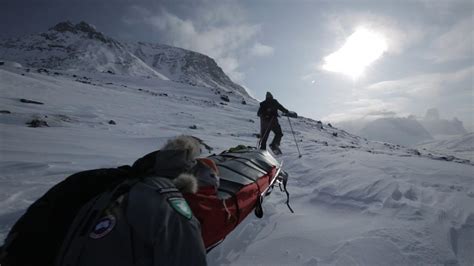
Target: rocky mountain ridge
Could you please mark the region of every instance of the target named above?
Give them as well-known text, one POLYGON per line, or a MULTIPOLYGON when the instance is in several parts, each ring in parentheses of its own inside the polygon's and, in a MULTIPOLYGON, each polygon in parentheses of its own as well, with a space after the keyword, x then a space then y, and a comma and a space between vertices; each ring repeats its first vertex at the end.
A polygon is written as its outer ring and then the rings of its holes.
POLYGON ((72 71, 100 72, 128 76, 137 76, 147 78, 156 78, 178 82, 196 86, 215 88, 227 93, 234 93, 245 98, 250 97, 245 89, 231 80, 212 58, 199 53, 167 45, 138 42, 124 42, 116 40, 100 32, 93 26, 85 22, 74 24, 67 21, 59 23, 45 32, 13 39, 0 40, 0 60, 7 60, 17 62, 27 67, 46 68, 61 70, 72 71))

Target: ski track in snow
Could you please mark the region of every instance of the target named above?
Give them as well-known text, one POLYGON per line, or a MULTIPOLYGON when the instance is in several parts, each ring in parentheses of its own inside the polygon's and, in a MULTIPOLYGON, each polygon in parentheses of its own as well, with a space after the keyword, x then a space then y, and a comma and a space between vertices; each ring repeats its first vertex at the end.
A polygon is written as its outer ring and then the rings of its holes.
MULTIPOLYGON (((430 154, 387 143, 369 141, 324 124, 322 129, 315 121, 304 118, 293 119, 293 125, 303 156, 299 159, 286 116, 279 119, 285 135, 282 144, 284 168, 290 175, 288 188, 295 213, 291 214, 285 205, 286 196, 277 189, 264 201, 264 217, 260 220, 252 214, 228 236, 224 242, 208 254, 209 265, 473 265, 474 259, 474 182, 472 162, 439 154, 430 154)), ((94 85, 79 82, 67 72, 56 75, 39 74, 19 68, 0 67, 0 105, 11 114, 0 113, 0 238, 4 239, 9 229, 31 203, 64 177, 82 170, 131 164, 141 156, 157 149, 171 137, 181 134, 193 134, 214 148, 215 153, 239 144, 255 146, 258 141, 253 134, 259 131, 256 102, 251 100, 246 106, 240 103, 241 97, 230 97, 230 102, 224 104, 212 89, 192 86, 161 79, 143 79, 114 75, 78 73, 78 76, 87 76, 94 85), (47 122, 49 127, 31 128, 24 124, 37 117, 47 122), (44 105, 21 103, 20 98, 42 101, 44 105), (116 125, 109 124, 112 119, 116 125)))

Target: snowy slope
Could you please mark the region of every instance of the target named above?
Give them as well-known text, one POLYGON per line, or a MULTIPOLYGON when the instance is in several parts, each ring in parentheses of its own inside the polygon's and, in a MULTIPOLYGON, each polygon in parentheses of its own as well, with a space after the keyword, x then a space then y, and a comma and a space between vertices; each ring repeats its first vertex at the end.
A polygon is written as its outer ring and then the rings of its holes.
POLYGON ((417 148, 422 149, 429 151, 442 152, 440 153, 451 154, 458 157, 474 161, 474 133, 469 133, 459 136, 446 136, 442 138, 430 141, 423 142, 416 145, 417 148))
POLYGON ((26 66, 40 68, 67 70, 71 72, 79 70, 90 72, 107 72, 137 76, 149 76, 163 79, 167 79, 164 75, 151 68, 131 53, 119 42, 105 36, 86 23, 80 23, 75 26, 69 23, 61 23, 46 32, 10 40, 5 40, 0 43, 0 59, 16 61, 26 66))
MULTIPOLYGON (((472 265, 474 261, 474 165, 469 161, 380 142, 373 142, 325 125, 322 129, 315 121, 304 118, 293 119, 292 123, 303 155, 299 160, 286 117, 281 117, 281 122, 285 136, 282 142, 284 168, 290 175, 288 187, 292 197, 291 203, 296 214, 291 214, 284 205, 285 195, 276 190, 264 204, 265 217, 259 219, 251 215, 229 235, 225 241, 208 255, 210 265, 434 265, 472 265)), ((66 71, 55 73, 11 67, 0 65, 0 238, 4 238, 10 227, 31 203, 52 186, 68 175, 81 170, 130 164, 139 157, 159 147, 169 138, 179 134, 192 134, 202 139, 218 152, 238 144, 255 145, 257 141, 254 134, 258 132, 257 105, 254 101, 243 106, 238 95, 230 95, 230 102, 222 102, 213 88, 198 87, 166 80, 83 72, 76 72, 76 78, 66 71), (37 117, 47 122, 49 127, 30 128, 25 123, 37 117), (21 98, 42 102, 42 105, 20 102, 21 98), (117 124, 108 124, 111 119, 117 124)))
POLYGON ((234 93, 245 98, 250 97, 245 89, 232 81, 212 59, 205 55, 183 49, 160 44, 134 43, 121 42, 109 37, 98 31, 92 26, 85 22, 81 22, 75 25, 70 22, 62 22, 45 32, 14 39, 0 40, 0 60, 16 61, 27 67, 43 68, 57 70, 66 70, 70 72, 80 71, 92 73, 99 72, 139 77, 154 78, 165 80, 171 80, 201 87, 217 88, 229 93, 234 93))
POLYGON ((205 55, 187 50, 165 45, 139 42, 135 44, 127 43, 123 44, 148 65, 163 73, 172 80, 196 86, 202 86, 212 88, 218 88, 227 92, 236 93, 245 97, 249 96, 246 90, 238 84, 232 82, 229 78, 216 63, 213 59, 205 55))

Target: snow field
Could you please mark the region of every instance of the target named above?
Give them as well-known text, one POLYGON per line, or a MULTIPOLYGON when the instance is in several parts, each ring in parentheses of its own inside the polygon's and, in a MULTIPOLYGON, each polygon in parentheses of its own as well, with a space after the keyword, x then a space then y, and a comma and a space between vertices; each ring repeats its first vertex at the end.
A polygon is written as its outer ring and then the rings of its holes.
MULTIPOLYGON (((286 116, 279 119, 285 135, 282 142, 283 155, 279 157, 290 176, 288 185, 295 214, 291 214, 285 205, 285 195, 276 189, 264 204, 264 217, 259 219, 252 215, 232 232, 222 244, 208 254, 209 265, 472 265, 474 261, 474 187, 473 165, 469 162, 437 160, 421 150, 419 155, 412 149, 381 142, 372 142, 324 124, 322 129, 315 121, 304 118, 293 119, 292 123, 303 157, 299 159, 286 116)), ((251 100, 243 106, 237 96, 224 105, 212 89, 192 86, 159 79, 145 79, 116 75, 63 72, 58 75, 30 72, 20 68, 1 66, 0 71, 0 109, 12 112, 0 114, 0 239, 4 238, 11 226, 31 203, 56 183, 74 172, 96 168, 131 164, 142 155, 157 149, 169 138, 181 134, 193 134, 214 148, 215 153, 239 144, 255 146, 258 139, 253 135, 259 131, 256 102, 251 100), (47 122, 50 127, 30 128, 24 123, 38 117, 47 122), (20 98, 43 102, 43 105, 21 103, 20 98), (91 84, 80 83, 71 74, 75 74, 91 84), (108 124, 111 119, 117 124, 108 124)))

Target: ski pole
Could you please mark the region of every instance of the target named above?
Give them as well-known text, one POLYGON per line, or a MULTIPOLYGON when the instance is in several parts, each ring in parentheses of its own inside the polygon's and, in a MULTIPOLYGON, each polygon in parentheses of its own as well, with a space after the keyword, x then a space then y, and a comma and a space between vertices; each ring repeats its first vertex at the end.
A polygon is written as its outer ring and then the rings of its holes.
POLYGON ((302 157, 302 153, 301 155, 298 144, 296 138, 295 133, 294 133, 290 118, 288 117, 290 116, 287 116, 289 123, 294 139, 298 152, 299 156, 300 159, 302 157))

